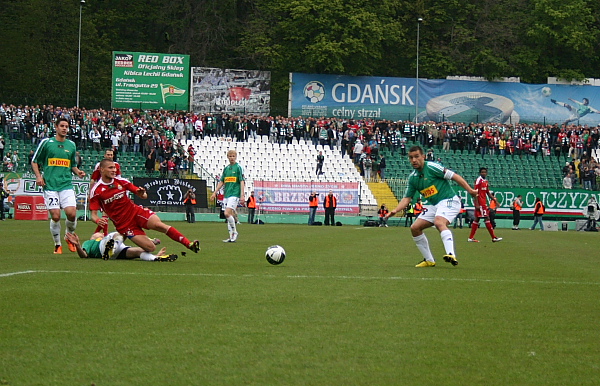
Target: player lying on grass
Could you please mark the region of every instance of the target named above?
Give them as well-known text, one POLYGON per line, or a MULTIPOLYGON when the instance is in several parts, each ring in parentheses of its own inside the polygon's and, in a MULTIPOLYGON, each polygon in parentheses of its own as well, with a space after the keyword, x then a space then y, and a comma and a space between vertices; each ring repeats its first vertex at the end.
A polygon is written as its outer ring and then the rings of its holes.
MULTIPOLYGON (((78 236, 74 233, 68 233, 66 237, 73 243, 80 258, 101 258, 105 260, 113 259, 122 260, 130 260, 138 258, 144 261, 174 261, 179 257, 175 254, 166 254, 166 248, 162 248, 156 256, 139 247, 130 247, 125 245, 123 236, 117 232, 113 232, 105 236, 99 232, 95 232, 90 238, 81 244, 78 236)), ((159 240, 156 239, 152 241, 155 243, 159 240)))
POLYGON ((146 235, 143 229, 153 230, 164 233, 173 240, 180 243, 197 254, 200 249, 200 244, 198 240, 190 241, 174 227, 164 224, 156 214, 149 209, 136 204, 128 197, 127 192, 132 192, 142 199, 147 199, 147 193, 144 188, 136 186, 128 180, 116 177, 116 165, 111 159, 105 159, 100 162, 100 169, 101 179, 91 188, 90 201, 91 219, 97 224, 103 226, 108 220, 98 215, 100 209, 107 214, 114 224, 118 232, 131 239, 134 243, 148 252, 154 252, 155 244, 146 235))

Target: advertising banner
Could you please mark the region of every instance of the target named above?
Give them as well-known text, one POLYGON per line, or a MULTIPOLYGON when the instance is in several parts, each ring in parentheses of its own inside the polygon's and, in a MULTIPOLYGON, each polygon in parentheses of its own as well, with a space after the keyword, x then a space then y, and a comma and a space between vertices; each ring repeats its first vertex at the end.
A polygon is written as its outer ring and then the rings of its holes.
POLYGON ((192 92, 191 111, 198 114, 213 113, 226 113, 246 115, 268 115, 270 111, 270 94, 271 76, 270 71, 245 70, 199 67, 192 67, 192 92))
POLYGON ((112 82, 112 108, 127 108, 148 109, 189 110, 189 55, 149 53, 113 51, 112 82))
POLYGON ((207 191, 207 185, 205 180, 191 179, 169 179, 139 178, 134 178, 133 182, 135 186, 144 187, 147 191, 148 199, 144 200, 134 195, 134 203, 147 207, 162 206, 184 206, 184 197, 189 188, 196 194, 196 208, 208 208, 207 191))
POLYGON ((414 120, 418 110, 418 121, 453 122, 501 123, 505 124, 530 123, 596 125, 600 124, 600 87, 573 85, 532 84, 455 80, 437 80, 419 79, 419 93, 415 78, 369 77, 290 73, 289 116, 332 117, 359 120, 369 119, 414 120))
POLYGON ((313 190, 319 194, 319 203, 318 212, 324 212, 323 203, 324 198, 331 189, 334 195, 337 199, 337 206, 336 213, 353 214, 358 214, 360 201, 359 192, 359 182, 300 182, 278 181, 268 181, 254 180, 254 190, 259 210, 266 212, 293 213, 308 213, 308 198, 313 190))
MULTIPOLYGON (((600 192, 585 190, 558 190, 536 189, 521 189, 517 188, 513 189, 500 188, 496 189, 492 188, 498 201, 499 205, 497 212, 501 214, 509 214, 513 212, 510 208, 513 201, 518 195, 522 195, 523 207, 520 214, 533 215, 535 200, 538 196, 542 201, 546 211, 545 215, 554 216, 560 215, 571 216, 576 216, 583 215, 583 211, 587 206, 589 200, 593 197, 598 201, 600 198, 600 192)), ((465 190, 455 188, 460 197, 465 200, 465 206, 473 208, 473 203, 472 198, 465 190)))

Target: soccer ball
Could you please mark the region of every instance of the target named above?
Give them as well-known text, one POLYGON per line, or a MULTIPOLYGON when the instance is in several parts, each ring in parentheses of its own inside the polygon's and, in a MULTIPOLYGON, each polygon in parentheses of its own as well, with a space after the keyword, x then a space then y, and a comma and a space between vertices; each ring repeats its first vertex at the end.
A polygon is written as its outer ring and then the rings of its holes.
POLYGON ((266 259, 270 264, 275 265, 281 264, 285 260, 286 254, 284 248, 278 245, 273 245, 268 248, 266 252, 266 259))
POLYGON ((317 103, 323 100, 325 96, 325 87, 321 82, 317 81, 311 81, 306 84, 304 88, 304 94, 307 99, 312 103, 317 103))
POLYGON ((549 87, 543 87, 542 90, 542 94, 544 97, 548 97, 551 96, 552 92, 551 88, 549 87))

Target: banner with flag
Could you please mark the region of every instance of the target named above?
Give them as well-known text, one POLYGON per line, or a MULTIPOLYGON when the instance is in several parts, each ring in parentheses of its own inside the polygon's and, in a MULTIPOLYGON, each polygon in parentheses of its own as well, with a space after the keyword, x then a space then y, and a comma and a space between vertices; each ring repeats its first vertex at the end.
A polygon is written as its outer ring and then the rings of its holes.
POLYGON ((166 84, 166 85, 161 84, 162 95, 163 99, 163 103, 166 103, 166 98, 171 96, 181 96, 185 94, 186 90, 182 89, 179 88, 170 84, 166 84))
POLYGON ((190 66, 190 55, 151 53, 130 52, 114 51, 113 55, 112 80, 112 108, 119 108, 189 110, 190 66))

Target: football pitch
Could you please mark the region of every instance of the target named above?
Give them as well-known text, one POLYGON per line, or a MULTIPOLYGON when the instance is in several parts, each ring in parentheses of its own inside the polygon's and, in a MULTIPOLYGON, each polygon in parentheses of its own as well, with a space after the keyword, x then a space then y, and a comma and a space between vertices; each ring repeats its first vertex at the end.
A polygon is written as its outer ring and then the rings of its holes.
MULTIPOLYGON (((458 267, 443 262, 440 235, 432 228, 426 233, 438 264, 433 268, 414 268, 421 258, 407 228, 311 227, 300 225, 238 225, 238 243, 224 244, 227 233, 225 223, 171 223, 190 239, 199 238, 203 250, 198 254, 189 252, 173 263, 80 259, 64 246, 64 255, 53 255, 48 221, 7 221, 0 223, 0 385, 20 386, 47 385, 145 386, 158 385, 597 385, 600 378, 600 252, 599 233, 496 230, 503 242, 493 244, 484 228, 478 231, 479 243, 467 243, 468 229, 454 230, 458 267), (267 263, 264 254, 267 246, 281 244, 287 251, 286 261, 277 267, 267 263)), ((153 237, 160 237, 169 252, 180 254, 183 248, 160 233, 148 232, 153 237)), ((93 223, 80 221, 77 232, 82 238, 92 233, 93 223)))

